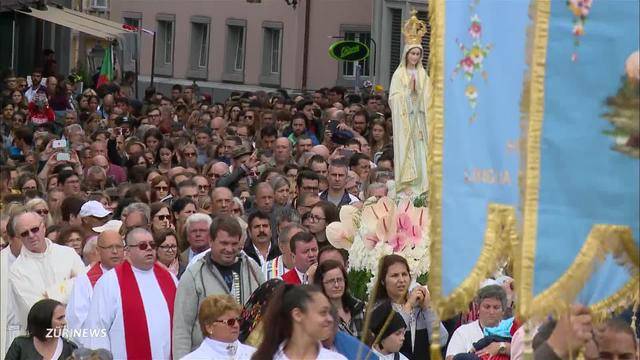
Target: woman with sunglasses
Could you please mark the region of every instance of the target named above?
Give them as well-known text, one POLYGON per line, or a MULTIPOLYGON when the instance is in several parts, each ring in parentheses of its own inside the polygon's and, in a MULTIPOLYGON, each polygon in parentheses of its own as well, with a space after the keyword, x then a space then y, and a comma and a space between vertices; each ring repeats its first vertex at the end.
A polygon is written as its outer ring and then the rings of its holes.
POLYGON ((170 195, 169 190, 169 180, 164 176, 157 176, 152 179, 150 184, 151 190, 151 201, 155 202, 158 201, 162 201, 170 195))
POLYGON ((48 204, 44 199, 40 198, 33 198, 26 203, 25 206, 28 211, 32 211, 38 213, 43 219, 45 223, 46 227, 48 227, 54 224, 52 216, 50 213, 48 204))
POLYGON ((170 208, 168 204, 161 202, 155 202, 150 205, 151 213, 150 213, 152 221, 151 228, 154 234, 162 230, 169 229, 173 228, 172 218, 170 208))
POLYGON ((250 360, 256 348, 240 343, 238 339, 240 332, 240 315, 242 308, 230 295, 224 295, 215 295, 207 297, 200 306, 198 316, 199 325, 203 335, 203 340, 200 346, 194 351, 181 358, 184 360, 207 359, 229 359, 250 360))
POLYGON ((197 162, 197 157, 198 151, 196 145, 191 143, 188 143, 178 151, 181 159, 182 166, 186 168, 192 168, 197 170, 199 168, 197 162))
POLYGON ((172 273, 179 279, 186 267, 179 264, 178 257, 179 253, 178 248, 177 236, 174 229, 167 228, 166 229, 162 229, 154 233, 154 240, 156 247, 157 261, 167 267, 171 273, 172 273))

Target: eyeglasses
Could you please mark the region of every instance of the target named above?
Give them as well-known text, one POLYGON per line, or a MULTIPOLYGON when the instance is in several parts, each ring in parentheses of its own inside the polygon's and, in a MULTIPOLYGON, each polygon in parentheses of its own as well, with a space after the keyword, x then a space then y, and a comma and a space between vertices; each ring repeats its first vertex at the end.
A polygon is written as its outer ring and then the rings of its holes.
POLYGON ((154 187, 155 190, 160 191, 167 191, 168 189, 168 187, 164 186, 158 186, 154 187))
POLYGON ((323 284, 328 286, 329 285, 339 285, 344 284, 345 280, 345 279, 341 277, 339 278, 331 279, 323 281, 323 284))
POLYGON ((242 318, 237 317, 239 318, 233 318, 225 320, 216 320, 213 322, 218 323, 223 323, 230 327, 232 327, 236 325, 237 322, 238 326, 242 318))
POLYGON ((153 242, 140 242, 140 243, 133 245, 128 245, 128 247, 137 247, 139 250, 144 251, 148 249, 149 248, 153 249, 152 250, 156 248, 156 244, 153 242))
POLYGON ((190 152, 188 153, 184 153, 182 154, 186 157, 195 157, 196 155, 196 153, 194 152, 190 152))
POLYGON ((40 230, 40 225, 37 226, 32 228, 24 231, 19 234, 22 238, 26 238, 28 237, 30 233, 34 235, 40 230))
POLYGON ((49 214, 49 210, 47 209, 38 209, 40 210, 36 210, 36 214, 37 213, 42 216, 47 215, 49 214))
POLYGON ((124 246, 123 245, 119 245, 103 246, 98 245, 99 248, 112 252, 116 251, 118 252, 123 250, 124 248, 124 246))
POLYGON ((171 216, 169 215, 156 215, 157 217, 160 221, 169 220, 171 219, 171 216))
POLYGON ((160 245, 159 248, 166 251, 176 251, 178 247, 176 246, 178 245, 160 245))
POLYGON ((208 185, 198 185, 199 190, 209 190, 210 188, 210 186, 208 185))
POLYGON ((309 216, 308 214, 308 219, 309 219, 315 222, 318 222, 322 220, 326 220, 326 218, 325 217, 321 217, 317 215, 310 214, 309 216))

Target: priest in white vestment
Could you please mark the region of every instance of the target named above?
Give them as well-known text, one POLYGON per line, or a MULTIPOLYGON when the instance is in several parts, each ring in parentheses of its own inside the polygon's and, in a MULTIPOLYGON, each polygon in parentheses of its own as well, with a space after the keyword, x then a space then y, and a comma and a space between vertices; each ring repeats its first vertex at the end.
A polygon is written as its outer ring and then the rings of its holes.
MULTIPOLYGON (((121 236, 117 230, 107 230, 100 233, 97 240, 98 252, 100 261, 92 265, 86 273, 78 276, 75 281, 66 309, 67 328, 71 330, 70 334, 76 334, 73 330, 85 328, 84 323, 89 312, 94 288, 97 282, 102 276, 105 273, 121 263, 124 258, 124 244, 121 236)), ((84 344, 87 338, 83 337, 75 337, 71 339, 80 344, 84 344)))
POLYGON ((22 329, 26 329, 27 315, 32 305, 44 298, 51 298, 66 304, 75 277, 85 272, 85 265, 73 248, 56 244, 45 238, 45 225, 42 217, 34 212, 27 212, 14 217, 14 228, 16 235, 20 237, 23 244, 20 255, 9 269, 9 283, 11 291, 13 291, 17 315, 20 319, 22 329))
POLYGON ((14 301, 15 296, 9 287, 8 278, 9 269, 19 255, 21 250, 22 244, 20 237, 16 235, 12 227, 11 218, 7 226, 7 238, 9 245, 0 252, 0 347, 0 358, 4 358, 6 352, 14 338, 22 333, 21 323, 17 316, 14 301))
POLYGON ((95 286, 88 317, 85 321, 85 327, 95 331, 106 330, 106 336, 95 336, 90 338, 87 345, 92 349, 102 348, 110 350, 115 359, 171 359, 171 341, 173 309, 177 280, 165 267, 156 263, 155 245, 152 234, 143 228, 135 228, 126 235, 126 244, 129 259, 107 272, 100 278, 95 286))
POLYGON ((199 308, 198 319, 203 335, 203 341, 197 349, 183 357, 182 360, 219 359, 249 360, 256 349, 248 345, 243 344, 239 342, 240 326, 240 316, 242 308, 230 294, 208 296, 202 303, 199 308))

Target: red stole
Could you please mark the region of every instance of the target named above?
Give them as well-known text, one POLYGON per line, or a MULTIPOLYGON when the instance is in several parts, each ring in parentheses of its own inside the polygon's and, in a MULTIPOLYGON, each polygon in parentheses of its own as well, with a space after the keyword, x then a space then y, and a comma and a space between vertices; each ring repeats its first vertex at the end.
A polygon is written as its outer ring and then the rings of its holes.
POLYGON ((295 268, 294 266, 294 268, 288 271, 282 275, 282 280, 286 283, 288 284, 299 285, 302 283, 300 278, 299 277, 295 268))
POLYGON ((100 265, 102 263, 98 262, 97 263, 93 265, 87 273, 88 278, 92 287, 93 288, 94 288, 96 283, 103 274, 103 271, 100 265))
MULTIPOLYGON (((122 306, 127 358, 132 360, 139 359, 151 359, 152 357, 147 320, 143 302, 137 282, 129 261, 125 261, 115 269, 119 284, 122 306)), ((173 322, 173 315, 174 303, 176 292, 176 286, 170 274, 167 270, 156 263, 153 268, 154 273, 166 301, 170 317, 170 326, 173 322)), ((152 311, 155 309, 148 309, 152 311)))

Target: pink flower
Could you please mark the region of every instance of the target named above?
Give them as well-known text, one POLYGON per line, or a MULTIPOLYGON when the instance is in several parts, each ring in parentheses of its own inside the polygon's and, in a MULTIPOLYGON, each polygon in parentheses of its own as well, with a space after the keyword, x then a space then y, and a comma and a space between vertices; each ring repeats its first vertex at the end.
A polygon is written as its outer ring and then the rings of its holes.
POLYGON ((364 244, 367 249, 372 249, 377 245, 380 240, 379 239, 375 233, 369 233, 371 234, 366 234, 363 239, 364 244))
POLYGON ((466 57, 460 61, 460 64, 465 72, 468 73, 469 73, 473 72, 475 64, 472 58, 468 56, 466 57))
POLYGON ((404 234, 397 234, 393 235, 388 239, 387 243, 392 247, 394 253, 402 251, 405 247, 405 244, 406 240, 404 234))
POLYGON ((584 35, 584 28, 582 24, 580 23, 576 23, 573 28, 572 32, 574 36, 580 36, 584 35))
POLYGON ((478 22, 472 22, 472 23, 469 29, 469 33, 472 37, 476 39, 480 37, 481 35, 482 28, 480 23, 478 22))

